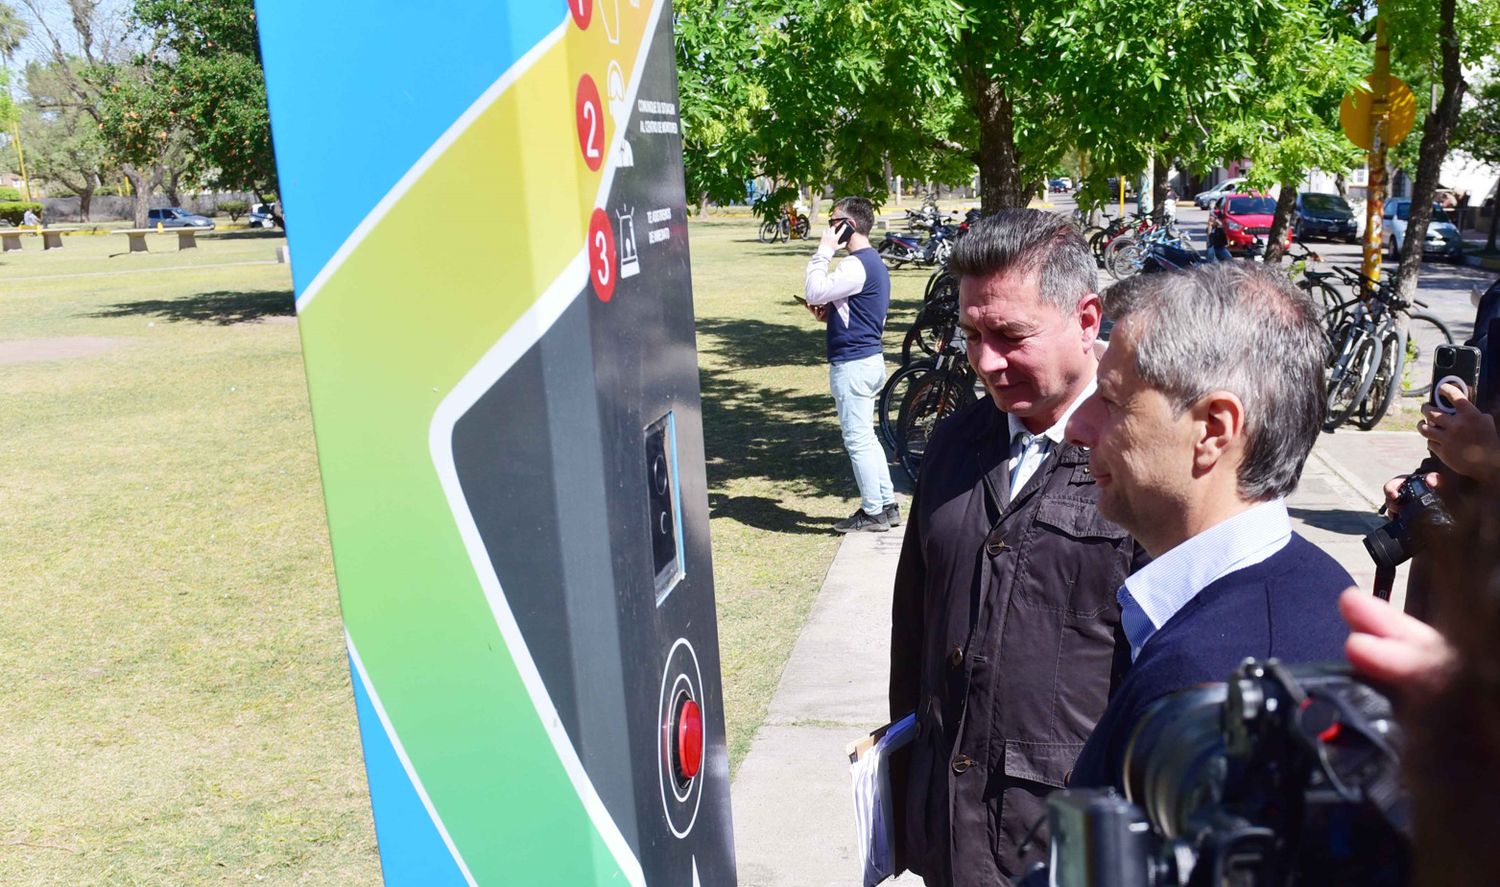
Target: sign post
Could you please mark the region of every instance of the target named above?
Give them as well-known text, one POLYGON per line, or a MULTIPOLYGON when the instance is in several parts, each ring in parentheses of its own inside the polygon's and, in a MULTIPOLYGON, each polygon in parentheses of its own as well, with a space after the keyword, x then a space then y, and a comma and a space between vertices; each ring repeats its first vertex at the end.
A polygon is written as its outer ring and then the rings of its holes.
POLYGON ((735 878, 674 57, 669 0, 455 0, 417 15, 399 0, 372 0, 360 5, 259 1, 258 16, 281 186, 296 258, 292 271, 341 606, 384 879, 391 884, 731 885, 735 878))
POLYGON ((1366 215, 1362 272, 1368 281, 1379 281, 1383 234, 1383 207, 1388 194, 1386 155, 1388 147, 1400 143, 1410 132, 1415 122, 1415 100, 1408 85, 1390 74, 1389 49, 1385 19, 1377 15, 1377 36, 1374 71, 1367 79, 1369 91, 1357 91, 1345 96, 1340 107, 1341 125, 1350 141, 1369 152, 1366 215))

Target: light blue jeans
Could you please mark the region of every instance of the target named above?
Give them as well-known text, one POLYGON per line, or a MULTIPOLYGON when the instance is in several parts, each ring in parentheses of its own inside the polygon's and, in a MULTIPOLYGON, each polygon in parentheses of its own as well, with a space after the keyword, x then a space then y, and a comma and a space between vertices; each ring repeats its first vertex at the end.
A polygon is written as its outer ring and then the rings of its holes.
POLYGON ((886 503, 896 501, 884 451, 876 436, 873 426, 875 404, 885 378, 884 357, 880 353, 868 357, 830 365, 830 385, 841 426, 844 445, 852 461, 855 479, 859 489, 862 509, 869 515, 879 514, 886 503))

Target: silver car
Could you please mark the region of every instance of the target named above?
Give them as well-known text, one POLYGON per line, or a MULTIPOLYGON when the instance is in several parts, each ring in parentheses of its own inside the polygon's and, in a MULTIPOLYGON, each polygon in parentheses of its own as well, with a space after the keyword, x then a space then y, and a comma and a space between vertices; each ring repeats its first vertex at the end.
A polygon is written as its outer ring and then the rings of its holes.
MULTIPOLYGON (((1460 232, 1443 209, 1434 202, 1423 248, 1423 258, 1435 257, 1456 261, 1461 261, 1463 241, 1460 232)), ((1383 243, 1392 261, 1399 261, 1401 247, 1404 242, 1411 208, 1411 200, 1402 198, 1386 200, 1383 210, 1383 243)))

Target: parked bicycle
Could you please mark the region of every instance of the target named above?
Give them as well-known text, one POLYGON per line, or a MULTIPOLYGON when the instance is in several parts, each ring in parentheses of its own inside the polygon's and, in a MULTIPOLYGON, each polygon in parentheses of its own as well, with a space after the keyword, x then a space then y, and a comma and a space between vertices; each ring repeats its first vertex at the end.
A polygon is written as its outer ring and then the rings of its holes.
POLYGON ((810 231, 810 221, 806 215, 798 212, 789 205, 776 218, 763 221, 759 228, 758 237, 762 243, 772 243, 806 238, 810 231))

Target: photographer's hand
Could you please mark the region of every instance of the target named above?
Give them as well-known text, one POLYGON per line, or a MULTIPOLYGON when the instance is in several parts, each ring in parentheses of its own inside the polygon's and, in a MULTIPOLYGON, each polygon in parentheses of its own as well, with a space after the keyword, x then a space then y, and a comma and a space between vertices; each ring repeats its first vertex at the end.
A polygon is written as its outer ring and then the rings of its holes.
POLYGON ((1493 418, 1479 409, 1453 384, 1443 384, 1440 392, 1457 410, 1449 415, 1430 404, 1423 405, 1422 410, 1424 418, 1418 425, 1418 432, 1428 440, 1430 451, 1460 475, 1484 482, 1491 482, 1500 477, 1500 436, 1493 418))
POLYGON ((1398 610, 1389 603, 1357 588, 1349 588, 1339 599, 1340 611, 1351 630, 1345 649, 1346 655, 1355 671, 1362 676, 1391 686, 1404 696, 1432 691, 1442 686, 1453 661, 1453 651, 1441 634, 1425 623, 1398 610))
MULTIPOLYGON (((1399 506, 1399 495, 1401 486, 1410 475, 1398 475, 1390 480, 1384 485, 1383 492, 1385 499, 1385 515, 1395 515, 1399 506)), ((1435 490, 1440 490, 1440 475, 1435 472, 1430 472, 1423 478, 1429 487, 1435 490)))

